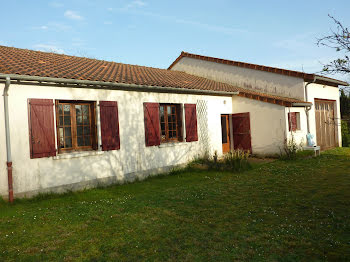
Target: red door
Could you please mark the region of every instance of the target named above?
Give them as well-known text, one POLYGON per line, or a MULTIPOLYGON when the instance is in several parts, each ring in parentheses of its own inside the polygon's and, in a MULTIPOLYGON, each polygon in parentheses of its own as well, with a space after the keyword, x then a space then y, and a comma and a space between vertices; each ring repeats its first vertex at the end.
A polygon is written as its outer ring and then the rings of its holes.
POLYGON ((245 113, 232 114, 232 121, 233 137, 234 149, 241 149, 243 150, 252 152, 251 141, 250 121, 250 117, 249 112, 245 113))

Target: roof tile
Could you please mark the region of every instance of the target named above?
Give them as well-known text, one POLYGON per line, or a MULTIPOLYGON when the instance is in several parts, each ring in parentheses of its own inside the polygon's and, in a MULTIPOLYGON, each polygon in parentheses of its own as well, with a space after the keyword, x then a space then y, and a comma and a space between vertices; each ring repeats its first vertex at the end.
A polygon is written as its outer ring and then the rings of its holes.
POLYGON ((217 91, 232 92, 239 91, 242 96, 250 97, 254 95, 267 98, 276 99, 287 103, 302 102, 302 101, 290 98, 276 96, 236 87, 228 84, 215 81, 181 72, 135 65, 124 64, 99 60, 38 51, 2 46, 0 46, 0 73, 5 74, 14 74, 32 76, 40 76, 71 79, 99 81, 106 82, 168 87, 184 89, 213 90, 217 91))

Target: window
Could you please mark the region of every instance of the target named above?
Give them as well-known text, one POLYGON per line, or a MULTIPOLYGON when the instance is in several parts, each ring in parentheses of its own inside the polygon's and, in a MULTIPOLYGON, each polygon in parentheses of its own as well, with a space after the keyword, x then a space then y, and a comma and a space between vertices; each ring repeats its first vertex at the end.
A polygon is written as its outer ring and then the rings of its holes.
POLYGON ((160 104, 159 108, 161 133, 161 142, 180 141, 182 141, 182 112, 181 108, 179 104, 160 104))
POLYGON ((80 150, 87 150, 96 149, 97 139, 96 140, 95 119, 95 102, 86 102, 60 101, 56 101, 56 109, 57 131, 58 144, 59 152, 73 151, 80 150))
POLYGON ((294 131, 302 129, 300 127, 300 113, 298 112, 290 112, 292 113, 288 113, 288 119, 289 131, 294 131))
POLYGON ((198 141, 197 124, 196 104, 183 104, 183 108, 181 104, 162 104, 151 102, 146 102, 143 104, 144 108, 145 138, 146 146, 157 146, 163 143, 179 141, 180 142, 184 141, 183 134, 183 111, 184 113, 185 119, 184 123, 186 128, 186 142, 191 142, 198 141))

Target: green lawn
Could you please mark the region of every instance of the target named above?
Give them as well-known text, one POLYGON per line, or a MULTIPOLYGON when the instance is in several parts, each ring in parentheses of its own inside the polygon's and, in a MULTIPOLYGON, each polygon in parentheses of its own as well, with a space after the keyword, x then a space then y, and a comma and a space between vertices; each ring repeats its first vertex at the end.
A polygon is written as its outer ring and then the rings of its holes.
POLYGON ((168 176, 155 177, 142 182, 56 196, 50 196, 28 200, 18 200, 13 206, 0 201, 0 261, 107 261, 135 261, 139 260, 156 261, 323 261, 350 261, 350 148, 327 151, 318 158, 290 161, 278 161, 260 165, 249 171, 238 174, 223 172, 192 170, 174 173, 168 176))

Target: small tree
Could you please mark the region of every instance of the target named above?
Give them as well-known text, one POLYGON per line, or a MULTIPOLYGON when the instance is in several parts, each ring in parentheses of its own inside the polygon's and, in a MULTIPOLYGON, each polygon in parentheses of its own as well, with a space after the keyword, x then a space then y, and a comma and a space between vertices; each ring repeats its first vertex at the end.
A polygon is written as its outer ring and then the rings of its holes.
POLYGON ((340 22, 332 16, 328 15, 333 21, 336 25, 337 30, 333 31, 332 29, 330 35, 317 39, 318 46, 326 46, 334 49, 338 52, 343 53, 341 58, 336 59, 324 65, 323 69, 323 73, 336 74, 334 73, 346 74, 350 74, 350 59, 348 53, 350 53, 350 33, 348 28, 343 26, 341 22, 340 22))

